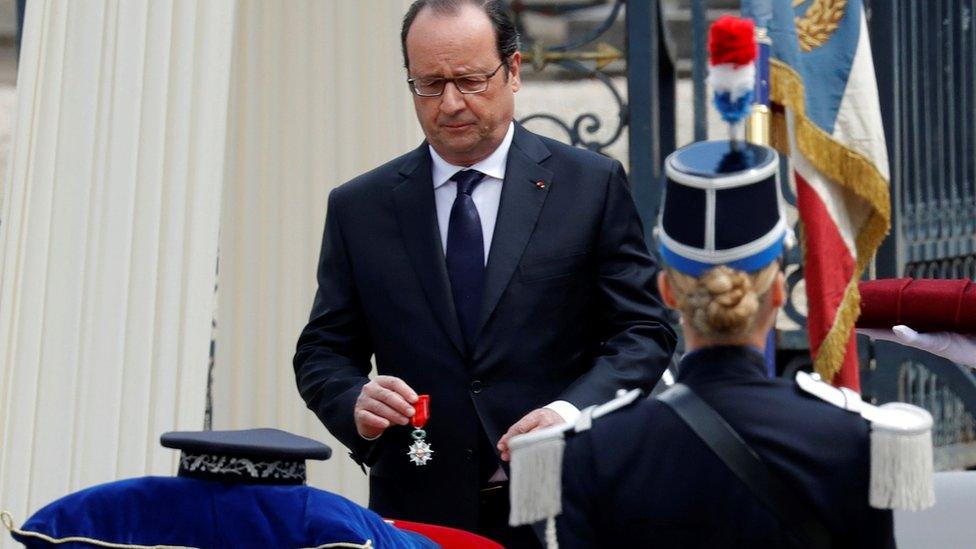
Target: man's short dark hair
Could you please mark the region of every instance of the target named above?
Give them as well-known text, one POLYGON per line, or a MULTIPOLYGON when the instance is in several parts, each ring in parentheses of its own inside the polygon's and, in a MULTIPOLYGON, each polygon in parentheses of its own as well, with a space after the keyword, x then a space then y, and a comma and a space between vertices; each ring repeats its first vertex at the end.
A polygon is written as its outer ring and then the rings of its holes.
MULTIPOLYGON (((519 48, 519 37, 518 32, 512 20, 499 0, 415 0, 409 8, 404 17, 401 32, 401 45, 405 68, 409 71, 409 60, 406 43, 408 32, 418 14, 423 9, 428 8, 438 15, 456 15, 464 5, 470 5, 480 8, 488 17, 495 31, 497 52, 501 61, 507 61, 519 48)), ((507 75, 508 67, 507 62, 505 69, 507 75)))

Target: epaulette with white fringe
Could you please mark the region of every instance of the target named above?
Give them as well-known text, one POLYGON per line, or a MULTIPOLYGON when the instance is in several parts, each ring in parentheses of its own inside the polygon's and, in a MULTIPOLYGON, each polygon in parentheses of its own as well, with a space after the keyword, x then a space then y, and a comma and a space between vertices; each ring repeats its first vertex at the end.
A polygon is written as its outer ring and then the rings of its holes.
POLYGON ((603 404, 591 406, 584 409, 574 424, 565 423, 514 437, 508 442, 511 454, 510 471, 510 493, 511 507, 509 525, 516 526, 546 521, 546 545, 551 549, 558 548, 555 526, 555 517, 561 513, 561 490, 563 454, 567 432, 582 432, 591 428, 593 420, 623 408, 638 400, 642 393, 638 388, 630 391, 620 390, 617 397, 603 404))
POLYGON ((932 416, 926 410, 910 404, 895 402, 877 406, 863 401, 858 393, 846 388, 838 388, 820 380, 819 376, 800 371, 796 374, 795 381, 803 391, 845 410, 858 414, 871 423, 870 449, 870 465, 869 505, 878 509, 919 510, 931 507, 935 502, 933 480, 932 416))

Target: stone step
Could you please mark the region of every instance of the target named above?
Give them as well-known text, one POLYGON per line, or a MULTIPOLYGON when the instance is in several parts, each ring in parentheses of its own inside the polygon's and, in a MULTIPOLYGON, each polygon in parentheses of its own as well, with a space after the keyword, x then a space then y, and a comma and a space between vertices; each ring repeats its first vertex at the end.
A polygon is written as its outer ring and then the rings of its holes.
MULTIPOLYGON (((592 32, 604 24, 612 12, 613 4, 609 3, 573 12, 561 17, 548 17, 535 14, 526 16, 526 23, 532 38, 549 45, 564 43, 571 38, 580 38, 592 32)), ((691 0, 665 0, 663 11, 666 29, 670 37, 669 41, 679 74, 690 74, 692 55, 692 21, 691 0)), ((581 49, 588 50, 596 49, 596 44, 603 42, 621 51, 626 51, 625 6, 617 20, 595 41, 581 49)), ((739 15, 739 0, 707 0, 706 5, 706 15, 709 25, 723 15, 739 15)), ((618 62, 607 68, 605 72, 614 73, 621 72, 625 67, 624 63, 618 62)), ((539 77, 546 79, 558 75, 561 71, 555 70, 539 77)))
MULTIPOLYGON (((692 56, 692 19, 691 0, 673 0, 665 2, 663 11, 666 27, 671 37, 672 53, 677 61, 690 61, 692 56)), ((592 31, 605 22, 613 6, 608 4, 576 12, 566 18, 567 25, 566 36, 582 36, 592 31)), ((706 4, 707 26, 723 15, 739 15, 739 0, 708 0, 706 4)), ((623 51, 626 36, 623 15, 599 39, 623 51)), ((680 66, 687 65, 682 62, 680 66)))

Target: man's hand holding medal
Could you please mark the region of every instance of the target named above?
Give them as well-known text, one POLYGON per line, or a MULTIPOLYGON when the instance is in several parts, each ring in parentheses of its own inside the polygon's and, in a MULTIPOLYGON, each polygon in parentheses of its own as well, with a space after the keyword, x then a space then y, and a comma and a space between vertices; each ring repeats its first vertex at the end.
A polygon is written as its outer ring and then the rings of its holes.
POLYGON ((434 451, 431 445, 426 442, 426 433, 423 429, 430 416, 430 397, 426 395, 419 395, 400 378, 380 375, 366 384, 358 397, 354 410, 354 414, 357 430, 362 437, 369 440, 377 439, 390 425, 403 425, 412 424, 414 428, 412 435, 414 441, 409 447, 407 454, 410 460, 418 466, 425 465, 432 459, 434 451))
POLYGON ((390 425, 407 425, 415 414, 414 404, 418 401, 418 394, 401 379, 393 376, 379 375, 364 386, 356 402, 354 409, 354 418, 358 432, 362 437, 370 440, 378 438, 390 425))
MULTIPOLYGON (((413 441, 407 452, 409 459, 418 466, 425 465, 431 460, 434 453, 432 446, 426 440, 426 433, 423 428, 430 417, 430 397, 426 395, 419 395, 401 379, 393 376, 380 375, 366 384, 360 394, 355 405, 354 414, 357 430, 362 437, 368 440, 375 440, 391 425, 411 425, 415 428, 412 433, 413 441)), ((541 408, 530 412, 510 428, 498 443, 498 448, 506 462, 509 458, 507 442, 513 436, 563 422, 564 420, 555 412, 549 409, 541 408)))

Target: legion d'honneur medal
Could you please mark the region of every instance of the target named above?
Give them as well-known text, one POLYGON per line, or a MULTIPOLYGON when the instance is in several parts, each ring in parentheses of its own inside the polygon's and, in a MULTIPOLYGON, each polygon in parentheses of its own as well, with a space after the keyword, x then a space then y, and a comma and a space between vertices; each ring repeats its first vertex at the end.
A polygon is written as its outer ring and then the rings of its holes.
POLYGON ((432 458, 434 451, 431 446, 425 441, 426 433, 423 429, 429 418, 429 405, 430 399, 429 395, 419 395, 418 400, 414 405, 415 413, 411 420, 414 430, 411 435, 414 441, 410 446, 407 454, 412 462, 418 466, 426 465, 432 458))

